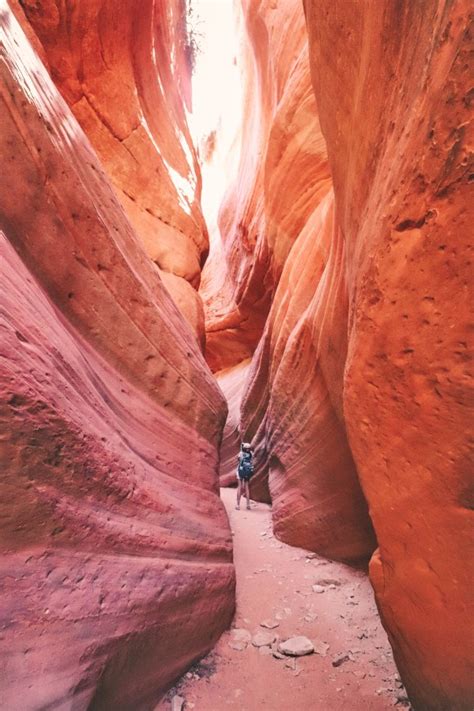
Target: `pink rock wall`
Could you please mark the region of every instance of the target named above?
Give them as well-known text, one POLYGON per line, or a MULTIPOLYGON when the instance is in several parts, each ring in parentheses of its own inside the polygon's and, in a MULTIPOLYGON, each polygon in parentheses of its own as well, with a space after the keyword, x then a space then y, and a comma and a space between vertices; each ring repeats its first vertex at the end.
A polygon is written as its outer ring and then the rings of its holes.
POLYGON ((226 423, 224 428, 220 452, 220 486, 235 486, 237 482, 236 473, 238 457, 241 442, 240 427, 240 414, 241 402, 249 369, 250 361, 247 360, 217 374, 217 381, 226 399, 228 407, 228 413, 226 423))
POLYGON ((236 364, 252 355, 263 331, 273 295, 288 253, 318 200, 327 192, 330 184, 325 145, 320 132, 314 97, 310 79, 304 18, 299 0, 276 4, 271 0, 246 0, 242 3, 245 23, 244 55, 241 59, 246 82, 244 122, 242 128, 240 162, 237 174, 230 186, 220 212, 219 223, 224 249, 223 257, 216 249, 216 259, 211 256, 204 273, 202 293, 206 314, 206 359, 215 372, 236 364), (289 34, 281 31, 286 26, 293 28, 289 34))
POLYGON ((473 420, 469 363, 472 279, 469 251, 473 220, 472 181, 472 43, 469 2, 424 2, 351 3, 344 0, 305 0, 314 85, 334 181, 337 220, 346 244, 349 309, 348 352, 343 380, 344 412, 351 446, 380 546, 371 563, 371 575, 381 615, 389 635, 401 674, 415 709, 468 711, 474 705, 472 624, 473 579, 466 561, 472 558, 472 499, 469 494, 469 422, 473 420))
POLYGON ((95 149, 137 234, 149 256, 159 269, 166 287, 204 346, 204 320, 202 303, 196 291, 199 286, 201 269, 208 252, 208 237, 200 206, 201 178, 185 115, 185 104, 190 105, 190 75, 185 28, 185 0, 136 0, 118 5, 114 0, 84 0, 79 3, 25 0, 15 9, 24 26, 30 25, 37 36, 52 77, 95 149))
POLYGON ((172 301, 124 213, 93 150, 10 11, 2 11, 0 26, 3 54, 0 64, 3 113, 0 147, 8 190, 0 194, 2 308, 0 390, 2 480, 0 486, 2 625, 0 707, 29 709, 46 708, 151 709, 164 688, 192 661, 206 652, 233 617, 234 583, 230 530, 217 490, 217 448, 226 412, 224 400, 200 353, 194 335, 172 301))
MULTIPOLYGON (((203 291, 207 310, 208 358, 229 400, 230 414, 223 441, 222 481, 229 481, 240 436, 255 442, 258 468, 252 495, 274 503, 274 525, 280 538, 339 559, 354 560, 370 553, 375 543, 366 509, 367 500, 379 547, 371 561, 371 578, 401 673, 416 711, 467 711, 473 707, 472 634, 467 612, 472 602, 472 580, 466 563, 472 555, 468 463, 468 311, 471 302, 467 238, 473 217, 468 191, 472 173, 467 3, 304 1, 311 53, 308 65, 303 11, 298 1, 242 0, 249 42, 245 68, 248 84, 240 168, 220 213, 226 265, 210 261, 203 291), (310 65, 318 110, 309 79, 310 65)), ((207 246, 199 210, 199 178, 183 115, 186 53, 174 36, 183 6, 178 2, 131 3, 118 14, 114 3, 89 0, 76 6, 26 2, 28 44, 9 11, 1 17, 6 52, 1 64, 4 113, 0 144, 10 188, 0 196, 3 301, 2 430, 2 578, 4 621, 1 706, 14 707, 20 695, 25 707, 151 708, 164 687, 193 659, 205 652, 232 616, 234 583, 228 526, 217 496, 217 447, 225 415, 225 403, 201 357, 193 335, 165 290, 154 263, 199 336, 200 306, 194 291, 207 246), (31 48, 39 53, 92 142, 108 175, 31 48), (131 224, 110 188, 109 177, 131 224)))

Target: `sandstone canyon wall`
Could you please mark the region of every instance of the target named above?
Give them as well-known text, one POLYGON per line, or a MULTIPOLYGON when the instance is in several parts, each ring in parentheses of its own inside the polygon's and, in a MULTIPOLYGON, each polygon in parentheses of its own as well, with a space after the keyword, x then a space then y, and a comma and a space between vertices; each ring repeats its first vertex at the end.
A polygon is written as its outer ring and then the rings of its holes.
POLYGON ((202 304, 196 290, 199 286, 201 269, 208 252, 208 237, 200 206, 201 178, 186 119, 185 106, 190 104, 189 40, 186 31, 186 0, 136 0, 118 5, 115 0, 85 0, 79 3, 23 0, 14 5, 19 18, 29 22, 37 37, 52 78, 90 140, 104 166, 130 221, 149 256, 158 267, 166 287, 204 346, 204 318, 202 304))
POLYGON ((261 497, 268 486, 275 532, 283 540, 337 560, 356 561, 370 555, 374 546, 374 537, 347 437, 342 408, 342 385, 346 348, 347 298, 345 282, 344 241, 334 219, 333 195, 331 191, 314 211, 292 248, 284 268, 261 341, 254 357, 242 402, 240 428, 244 439, 252 440, 256 449, 257 474, 252 484, 252 493, 261 497))
POLYGON ((243 55, 240 59, 245 80, 244 108, 239 168, 230 185, 220 211, 219 222, 224 252, 211 257, 205 269, 202 292, 206 313, 206 358, 213 370, 218 371, 232 366, 252 355, 262 333, 274 291, 290 248, 313 208, 314 202, 329 189, 329 174, 325 146, 319 129, 314 97, 309 76, 306 30, 299 0, 277 3, 272 0, 243 0, 244 35, 242 42, 243 55), (292 29, 289 34, 281 30, 289 25, 292 29), (288 183, 294 187, 288 192, 288 183))
MULTIPOLYGON (((300 0, 242 0, 246 34, 244 70, 247 86, 240 166, 220 212, 224 264, 211 257, 204 274, 208 360, 230 404, 222 448, 221 481, 230 484, 240 437, 254 441, 258 470, 252 484, 254 497, 273 502, 274 530, 285 541, 346 561, 368 556, 379 542, 370 567, 377 600, 405 684, 416 711, 467 711, 473 707, 472 630, 466 620, 473 590, 468 565, 472 517, 467 468, 469 267, 467 237, 473 217, 467 191, 472 177, 467 2, 304 0, 305 19, 300 0)), ((195 292, 208 243, 199 208, 199 176, 181 102, 187 97, 185 54, 174 33, 182 18, 181 2, 110 2, 11 2, 34 48, 50 69, 56 88, 8 11, 1 14, 7 49, 1 63, 5 122, 0 135, 10 189, 1 196, 3 307, 2 441, 2 571, 7 626, 1 648, 5 669, 1 705, 13 709, 21 692, 26 707, 150 708, 159 693, 189 662, 207 650, 232 615, 234 581, 228 525, 217 498, 217 448, 225 415, 225 403, 202 359, 194 337, 163 286, 157 271, 203 343, 200 304, 195 292)))
MULTIPOLYGON (((465 562, 472 558, 472 500, 469 487, 467 426, 472 416, 468 343, 472 269, 469 259, 469 227, 472 223, 472 107, 469 2, 353 2, 325 0, 305 0, 312 79, 332 176, 314 187, 326 156, 314 102, 292 122, 290 109, 303 66, 291 63, 300 27, 296 4, 242 1, 250 44, 248 66, 248 124, 244 124, 243 154, 237 179, 230 188, 220 216, 227 268, 219 297, 208 301, 208 359, 216 370, 254 354, 246 376, 234 370, 230 402, 241 397, 240 438, 254 441, 258 470, 252 484, 254 497, 272 501, 275 530, 283 540, 347 561, 370 553, 374 540, 366 513, 366 499, 379 546, 371 561, 371 575, 380 611, 415 709, 464 711, 473 707, 472 627, 466 620, 472 605, 473 578, 465 562), (284 130, 277 131, 280 110, 285 117, 284 130), (240 376, 244 396, 234 386, 240 376)), ((237 442, 234 414, 228 430, 237 442)), ((216 374, 225 383, 231 371, 216 374)))
MULTIPOLYGON (((311 82, 304 15, 299 0, 278 4, 260 0, 242 2, 247 34, 244 61, 248 110, 244 119, 241 159, 236 180, 230 187, 219 215, 226 264, 217 264, 212 255, 205 269, 204 285, 216 271, 225 271, 219 292, 204 293, 207 312, 207 359, 215 370, 250 356, 263 332, 250 368, 216 373, 226 395, 230 376, 233 382, 229 404, 231 419, 242 393, 237 394, 238 378, 243 396, 240 437, 254 441, 257 471, 251 485, 253 497, 272 502, 275 530, 283 540, 341 560, 355 560, 369 556, 376 544, 346 435, 342 409, 342 380, 346 349, 347 302, 344 269, 344 242, 333 221, 333 200, 325 143, 322 137, 311 82)), ((234 424, 227 424, 221 466, 221 483, 234 481, 239 435, 234 424)))
POLYGON ((380 546, 371 563, 371 576, 382 617, 390 637, 399 668, 415 709, 468 711, 474 704, 473 631, 467 614, 472 605, 473 579, 466 561, 472 558, 473 503, 469 493, 469 444, 466 431, 473 414, 469 375, 469 306, 472 301, 472 270, 469 259, 469 241, 473 223, 472 180, 472 39, 469 2, 346 2, 342 0, 305 0, 314 86, 333 177, 336 199, 336 218, 345 241, 349 299, 348 352, 344 376, 344 413, 353 452, 380 546))
MULTIPOLYGON (((218 445, 226 412, 225 402, 202 357, 194 335, 166 291, 156 269, 121 206, 96 154, 7 5, 2 4, 0 23, 2 54, 0 61, 2 112, 0 146, 7 189, 0 194, 2 296, 1 397, 1 613, 2 619, 0 701, 2 709, 74 708, 109 709, 152 709, 162 690, 192 661, 207 651, 231 619, 235 600, 230 530, 217 490, 218 445)), ((165 180, 163 204, 170 200, 165 180)), ((43 51, 26 28, 39 53, 43 51)))
POLYGON ((236 475, 237 464, 241 441, 240 426, 240 411, 242 398, 250 364, 250 360, 245 360, 240 363, 217 374, 217 381, 226 399, 228 407, 228 412, 221 443, 220 452, 220 486, 236 486, 236 475))

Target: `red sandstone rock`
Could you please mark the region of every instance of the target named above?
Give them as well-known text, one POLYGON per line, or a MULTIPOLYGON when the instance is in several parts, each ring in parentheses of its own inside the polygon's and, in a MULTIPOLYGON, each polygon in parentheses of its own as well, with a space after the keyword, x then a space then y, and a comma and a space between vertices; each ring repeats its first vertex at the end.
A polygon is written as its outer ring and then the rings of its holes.
MULTIPOLYGON (((221 216, 227 257, 219 297, 208 291, 209 360, 217 370, 251 355, 264 328, 264 334, 253 360, 240 428, 255 444, 259 470, 252 486, 259 497, 268 497, 267 470, 278 535, 336 557, 355 557, 370 549, 370 532, 355 477, 355 460, 381 547, 370 565, 378 601, 401 671, 416 709, 472 709, 473 699, 467 607, 472 594, 466 566, 471 519, 468 508, 466 423, 468 262, 464 259, 468 220, 467 193, 469 126, 465 34, 467 3, 351 3, 340 0, 305 0, 314 84, 334 179, 335 217, 321 135, 303 61, 295 58, 305 42, 299 4, 247 1, 244 9, 258 74, 247 69, 252 110, 244 128, 245 147, 239 173, 239 190, 232 188, 221 216)), ((71 699, 94 708, 147 705, 157 690, 207 645, 203 626, 212 620, 211 638, 231 613, 228 531, 215 497, 201 489, 215 487, 215 444, 223 414, 221 401, 181 320, 117 206, 91 150, 40 68, 34 76, 16 73, 28 91, 21 97, 13 81, 4 96, 16 119, 6 127, 4 152, 18 164, 10 175, 24 202, 2 196, 6 233, 30 269, 5 245, 3 266, 9 286, 5 419, 8 498, 3 566, 7 583, 23 575, 7 593, 7 615, 19 623, 7 635, 7 708, 28 675, 38 680, 44 705, 71 699), (77 600, 66 587, 75 572, 87 591, 77 600)), ((236 434, 235 412, 239 394, 232 385, 229 442, 236 434)), ((135 28, 119 24, 126 37, 135 28)))
POLYGON ((202 292, 206 313, 206 359, 214 371, 225 369, 251 356, 262 334, 272 298, 288 253, 315 206, 330 186, 325 146, 320 131, 309 71, 306 34, 300 0, 290 0, 277 4, 270 0, 244 0, 243 6, 246 28, 246 53, 243 60, 246 85, 245 109, 241 140, 241 153, 237 176, 230 186, 220 214, 220 227, 225 252, 211 257, 204 271, 202 292), (291 26, 290 33, 281 30, 291 26))
POLYGON ((265 330, 252 362, 239 428, 236 424, 233 402, 240 399, 233 375, 230 393, 228 432, 224 439, 220 480, 230 483, 234 470, 238 430, 254 444, 256 473, 250 486, 253 498, 273 503, 274 529, 283 540, 344 561, 369 557, 376 545, 347 439, 342 409, 342 381, 346 350, 347 311, 343 239, 333 227, 329 172, 310 79, 303 11, 298 2, 275 3, 253 0, 244 4, 249 44, 246 78, 249 110, 244 119, 241 161, 236 185, 231 186, 220 214, 224 244, 223 252, 212 255, 204 271, 203 285, 207 312, 207 358, 214 369, 251 355, 266 320, 265 330), (290 34, 281 30, 291 27, 290 34))
POLYGON ((347 302, 344 272, 344 245, 341 233, 334 224, 331 192, 316 209, 299 236, 286 262, 272 306, 264 335, 252 363, 248 387, 243 399, 241 428, 245 439, 252 439, 256 449, 256 475, 250 484, 253 497, 266 499, 266 490, 269 485, 275 533, 284 541, 325 555, 333 559, 354 561, 369 556, 375 545, 367 510, 346 436, 342 407, 342 386, 346 349, 347 302))
POLYGON ((2 111, 0 146, 7 189, 0 193, 2 312, 0 429, 3 476, 0 485, 2 623, 0 705, 4 709, 70 708, 135 709, 151 708, 162 690, 193 660, 207 651, 232 618, 234 586, 230 533, 226 516, 218 497, 216 448, 225 415, 224 400, 201 356, 193 334, 171 300, 130 225, 88 141, 10 12, 2 11, 0 29, 4 51, 0 62, 2 111))
POLYGON ((220 487, 234 486, 237 482, 236 475, 237 463, 241 440, 239 428, 240 420, 240 408, 250 361, 244 361, 233 367, 216 374, 217 381, 227 401, 228 407, 228 413, 223 435, 220 451, 220 487))
MULTIPOLYGON (((113 0, 83 0, 79 3, 27 0, 20 4, 40 41, 49 65, 51 76, 93 145, 137 234, 143 243, 147 253, 161 271, 170 274, 163 282, 203 344, 204 335, 202 302, 196 291, 199 285, 201 267, 208 251, 208 238, 200 206, 201 178, 185 115, 184 104, 190 97, 190 75, 186 51, 184 0, 133 0, 118 6, 113 0)), ((23 15, 23 24, 29 29, 28 23, 23 15)), ((22 11, 16 6, 20 18, 22 11)))
POLYGON ((467 563, 472 557, 472 504, 469 500, 467 424, 469 420, 468 321, 472 273, 468 259, 468 241, 474 218, 468 183, 472 176, 472 125, 468 19, 469 1, 357 3, 344 0, 305 0, 314 84, 334 180, 338 222, 346 243, 349 309, 349 343, 344 378, 344 412, 352 449, 380 546, 371 563, 371 576, 382 618, 388 632, 402 677, 415 709, 468 711, 474 704, 472 627, 467 613, 472 603, 473 581, 467 563))

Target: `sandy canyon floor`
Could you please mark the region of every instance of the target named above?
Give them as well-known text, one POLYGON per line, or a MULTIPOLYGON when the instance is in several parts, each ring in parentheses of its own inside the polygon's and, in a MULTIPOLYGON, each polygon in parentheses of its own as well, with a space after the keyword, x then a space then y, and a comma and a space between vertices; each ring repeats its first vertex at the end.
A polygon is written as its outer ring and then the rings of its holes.
POLYGON ((234 539, 234 556, 237 573, 237 609, 232 629, 225 633, 211 653, 182 677, 154 711, 169 711, 176 694, 184 699, 183 711, 218 711, 225 709, 256 711, 267 709, 274 711, 384 711, 395 708, 409 708, 393 659, 388 641, 378 616, 371 587, 366 573, 318 557, 311 553, 283 544, 272 535, 270 506, 252 502, 252 510, 246 511, 244 499, 240 511, 235 510, 235 490, 223 489, 221 493, 229 517, 234 539), (263 632, 280 640, 299 635, 307 636, 315 646, 315 654, 296 658, 276 658, 269 646, 255 647, 253 641, 262 642, 255 635, 263 632), (250 636, 233 630, 245 630, 253 637, 248 643, 244 640, 250 636), (275 626, 271 630, 261 625, 268 622, 275 626))

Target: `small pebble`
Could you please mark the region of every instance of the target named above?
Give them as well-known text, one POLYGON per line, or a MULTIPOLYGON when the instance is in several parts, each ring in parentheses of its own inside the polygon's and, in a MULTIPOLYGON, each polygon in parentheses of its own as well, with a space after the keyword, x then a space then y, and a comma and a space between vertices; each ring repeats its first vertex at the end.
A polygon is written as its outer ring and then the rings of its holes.
POLYGON ((176 695, 172 697, 171 704, 171 711, 183 711, 185 700, 184 698, 178 695, 176 695))
POLYGON ((345 662, 350 661, 350 657, 348 655, 344 655, 332 661, 332 666, 334 667, 338 667, 345 663, 345 662))
POLYGON ((314 652, 314 645, 307 637, 301 636, 297 636, 288 639, 282 642, 278 645, 278 651, 283 654, 294 657, 303 656, 310 654, 314 652))
POLYGON ((279 622, 276 620, 266 619, 261 622, 260 625, 261 626, 268 629, 273 629, 279 626, 279 622))

